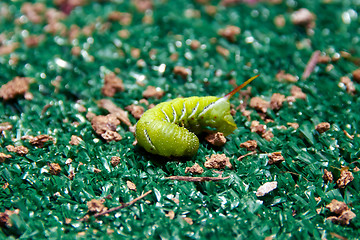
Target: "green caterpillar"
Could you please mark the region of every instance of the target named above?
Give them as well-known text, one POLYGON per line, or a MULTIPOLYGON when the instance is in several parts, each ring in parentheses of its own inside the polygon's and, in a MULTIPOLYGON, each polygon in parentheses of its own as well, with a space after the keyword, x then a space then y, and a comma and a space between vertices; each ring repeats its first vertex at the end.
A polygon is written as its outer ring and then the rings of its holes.
POLYGON ((153 108, 146 111, 139 120, 136 125, 135 135, 139 145, 143 147, 147 151, 151 153, 167 157, 173 156, 177 157, 184 156, 190 156, 195 155, 199 147, 199 141, 196 135, 210 128, 222 133, 226 136, 232 133, 237 127, 230 113, 230 104, 229 99, 237 92, 260 75, 258 75, 249 79, 228 94, 221 98, 213 96, 205 97, 199 97, 179 98, 166 102, 161 103, 153 108))

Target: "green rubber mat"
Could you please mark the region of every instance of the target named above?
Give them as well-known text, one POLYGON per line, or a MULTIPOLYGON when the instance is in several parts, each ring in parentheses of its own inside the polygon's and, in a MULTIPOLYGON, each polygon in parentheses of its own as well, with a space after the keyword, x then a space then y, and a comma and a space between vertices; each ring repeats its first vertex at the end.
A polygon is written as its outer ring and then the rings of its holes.
POLYGON ((0 1, 0 239, 254 239, 357 239, 360 235, 360 99, 360 7, 360 0, 269 0, 265 1, 215 0, 96 0, 42 0, 36 1, 0 1), (259 74, 258 78, 231 99, 233 117, 238 128, 226 138, 226 143, 217 147, 207 141, 206 133, 199 135, 199 149, 193 157, 167 158, 150 154, 137 144, 133 133, 135 125, 142 112, 162 102, 181 97, 223 96, 252 76, 259 74), (212 157, 227 161, 213 165, 206 161, 212 157), (190 173, 195 162, 201 167, 200 174, 190 173))

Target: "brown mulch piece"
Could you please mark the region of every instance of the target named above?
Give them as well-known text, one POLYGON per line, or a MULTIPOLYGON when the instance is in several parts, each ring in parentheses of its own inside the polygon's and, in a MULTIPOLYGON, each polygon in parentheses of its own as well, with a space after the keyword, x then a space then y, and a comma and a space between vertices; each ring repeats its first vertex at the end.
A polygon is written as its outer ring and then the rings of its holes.
POLYGON ((332 172, 328 171, 329 170, 324 169, 323 180, 326 182, 331 182, 333 181, 333 177, 332 172))
POLYGON ((268 108, 270 107, 270 103, 259 97, 253 97, 252 99, 251 97, 250 103, 250 107, 251 107, 257 110, 258 111, 265 113, 266 113, 267 109, 268 108))
POLYGON ((345 76, 340 78, 340 82, 344 84, 346 88, 346 91, 350 94, 354 95, 356 93, 356 89, 354 84, 351 80, 350 78, 345 76))
POLYGON ((248 141, 241 143, 240 146, 241 148, 245 148, 249 151, 254 151, 257 147, 257 141, 255 140, 248 140, 248 141))
POLYGON ((192 40, 190 44, 190 48, 193 50, 197 50, 201 45, 201 43, 197 40, 192 40))
POLYGON ((153 1, 151 0, 132 0, 132 2, 135 6, 137 10, 137 11, 141 12, 145 12, 146 10, 154 8, 153 7, 153 1))
POLYGON ((352 72, 353 77, 353 81, 354 80, 359 83, 360 83, 360 68, 358 69, 357 69, 352 72))
POLYGON ((216 45, 216 51, 221 55, 226 58, 230 55, 230 51, 227 49, 223 47, 218 45, 217 47, 216 45))
POLYGON ((38 47, 39 43, 44 39, 44 35, 36 36, 37 35, 33 35, 26 37, 24 40, 26 46, 30 48, 33 48, 38 47))
POLYGON ((193 220, 189 217, 183 217, 183 218, 189 225, 193 225, 193 220))
MULTIPOLYGON (((149 191, 145 193, 131 201, 127 203, 125 203, 117 207, 112 208, 107 210, 104 210, 104 208, 101 208, 101 205, 99 209, 103 210, 104 211, 98 212, 92 216, 95 217, 95 218, 99 216, 105 215, 110 213, 121 209, 129 206, 140 200, 145 197, 151 193, 152 193, 152 190, 149 190, 149 191)), ((79 219, 79 221, 83 221, 88 219, 89 218, 85 216, 84 218, 79 219)), ((99 201, 98 199, 97 201, 99 201)))
POLYGON ((203 164, 206 168, 215 169, 223 169, 226 167, 228 167, 230 169, 232 169, 232 165, 230 162, 229 158, 224 154, 212 154, 210 158, 208 157, 206 157, 207 161, 203 164))
POLYGON ((254 132, 262 136, 262 138, 266 139, 267 141, 271 141, 274 136, 271 130, 266 130, 266 125, 260 124, 260 122, 258 121, 252 121, 251 126, 250 125, 251 132, 254 132))
POLYGON ((302 76, 303 79, 306 80, 314 70, 316 65, 317 65, 319 58, 321 54, 321 52, 319 51, 315 51, 312 55, 307 64, 302 76))
POLYGON ((296 99, 301 99, 305 100, 307 96, 302 90, 302 89, 296 86, 293 86, 291 89, 291 95, 296 99))
POLYGON ((276 79, 279 81, 283 81, 287 82, 294 83, 298 81, 298 77, 292 75, 288 73, 284 73, 286 72, 283 70, 279 71, 276 75, 276 79))
POLYGON ((127 187, 131 190, 136 192, 137 190, 136 186, 133 182, 129 181, 126 181, 127 187))
POLYGON ((342 225, 348 225, 352 219, 356 217, 355 213, 352 212, 344 202, 341 202, 335 199, 334 199, 325 207, 328 209, 333 213, 337 215, 338 216, 331 216, 326 218, 326 220, 330 220, 335 223, 338 223, 342 225))
POLYGON ((14 152, 22 156, 26 155, 29 151, 28 148, 27 148, 23 146, 18 146, 14 147, 13 145, 10 145, 6 146, 6 149, 10 152, 14 152))
POLYGON ((106 74, 104 78, 104 85, 102 89, 101 90, 102 94, 109 97, 113 97, 114 96, 116 92, 124 91, 125 90, 124 85, 122 79, 116 76, 115 73, 111 72, 113 73, 106 74))
POLYGON ((96 133, 102 137, 102 138, 108 142, 113 141, 118 141, 122 139, 121 135, 117 132, 116 133, 116 128, 119 124, 120 126, 120 121, 115 114, 109 114, 105 116, 102 115, 96 116, 91 119, 91 124, 96 133))
POLYGON ((120 163, 121 158, 117 156, 113 156, 112 158, 111 156, 111 164, 114 168, 115 167, 120 163))
POLYGON ((291 18, 292 23, 295 25, 299 25, 304 26, 308 28, 310 28, 314 26, 314 23, 316 16, 307 9, 306 8, 302 8, 292 13, 291 18))
POLYGON ((29 86, 31 79, 26 77, 15 77, 14 79, 5 84, 1 86, 0 91, 0 98, 4 98, 2 99, 7 100, 13 99, 17 96, 22 95, 24 96, 27 91, 29 90, 29 86))
POLYGON ((185 173, 190 173, 188 172, 195 174, 201 174, 205 171, 204 170, 199 164, 195 163, 192 167, 187 167, 186 166, 185 173))
POLYGON ((195 182, 215 181, 225 180, 226 179, 230 178, 230 176, 226 177, 199 177, 181 176, 171 176, 169 177, 165 177, 165 179, 174 180, 182 181, 195 182))
POLYGON ((88 200, 87 205, 89 212, 97 213, 101 213, 107 210, 107 209, 104 205, 105 199, 99 199, 101 200, 93 199, 89 201, 88 200))
POLYGON ((329 130, 331 125, 329 125, 331 124, 327 122, 323 122, 319 124, 315 127, 316 131, 318 131, 320 134, 325 132, 329 130))
POLYGON ((49 171, 51 175, 57 175, 61 172, 61 168, 59 164, 57 163, 50 163, 49 165, 50 171, 49 171))
POLYGON ((206 141, 215 146, 222 146, 226 143, 226 139, 223 133, 219 132, 215 132, 217 133, 209 133, 205 138, 206 141))
POLYGON ((340 177, 337 181, 336 183, 337 183, 338 188, 346 188, 344 187, 350 183, 350 182, 354 180, 354 178, 351 172, 346 168, 345 168, 341 170, 340 177))
POLYGON ((10 216, 14 214, 19 214, 20 210, 19 209, 13 210, 15 211, 8 210, 6 209, 5 211, 0 213, 0 227, 10 227, 8 228, 12 227, 12 223, 10 219, 10 216))
POLYGON ((0 152, 0 163, 6 162, 4 161, 12 157, 11 155, 0 152))
POLYGON ((7 122, 3 122, 1 123, 0 124, 0 133, 2 133, 2 132, 7 130, 11 130, 13 126, 12 127, 11 123, 7 122))
POLYGON ((8 55, 12 53, 18 48, 20 47, 20 44, 16 42, 13 43, 5 45, 0 45, 0 56, 3 55, 8 55))
POLYGON ((72 134, 71 139, 69 142, 70 145, 79 145, 82 140, 81 138, 75 135, 73 135, 72 134))
POLYGON ((130 105, 125 107, 125 110, 129 111, 134 117, 136 119, 140 119, 142 115, 144 112, 144 107, 138 105, 132 104, 130 105))
POLYGON ((274 93, 271 98, 270 103, 270 108, 274 110, 278 110, 282 107, 283 103, 284 101, 285 103, 286 99, 285 95, 279 94, 281 93, 274 93))
POLYGON ((175 212, 171 210, 169 212, 164 215, 167 217, 169 217, 169 219, 173 220, 175 216, 175 212))
POLYGON ((120 25, 127 26, 131 24, 132 20, 132 15, 130 13, 117 11, 113 11, 109 13, 108 18, 109 21, 118 22, 119 22, 120 25))
POLYGON ((107 99, 100 99, 102 100, 98 101, 98 106, 101 108, 105 109, 110 113, 113 115, 115 115, 120 121, 124 123, 128 126, 132 126, 132 125, 128 117, 128 112, 124 111, 123 109, 116 106, 111 100, 107 99))
POLYGON ((165 94, 165 92, 159 88, 157 88, 153 86, 148 86, 146 90, 142 93, 142 96, 145 98, 149 98, 153 97, 159 99, 165 94))
POLYGON ((186 79, 188 75, 191 75, 191 70, 188 68, 186 68, 182 66, 175 66, 173 70, 173 72, 174 74, 179 76, 183 78, 184 79, 186 79))
POLYGON ((284 161, 285 160, 281 153, 282 152, 274 152, 268 155, 269 160, 268 163, 269 165, 274 164, 278 164, 284 161))
POLYGON ((299 128, 299 124, 298 123, 294 123, 288 122, 287 125, 295 129, 295 130, 299 128))
POLYGON ((48 135, 44 134, 41 134, 43 135, 33 136, 24 136, 20 139, 25 140, 25 139, 29 140, 29 143, 36 146, 40 148, 43 148, 45 143, 48 143, 46 142, 50 141, 54 142, 54 138, 48 135))
POLYGON ((239 27, 230 25, 225 28, 221 29, 219 29, 218 34, 223 37, 227 39, 230 42, 235 42, 237 38, 237 36, 241 33, 241 29, 239 27))

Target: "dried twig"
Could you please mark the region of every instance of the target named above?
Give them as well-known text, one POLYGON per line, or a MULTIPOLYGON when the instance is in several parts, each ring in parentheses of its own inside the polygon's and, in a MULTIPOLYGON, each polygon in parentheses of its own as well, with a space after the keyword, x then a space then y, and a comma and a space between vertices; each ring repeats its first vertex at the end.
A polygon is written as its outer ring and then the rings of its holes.
POLYGON ((244 155, 240 156, 237 160, 241 161, 241 160, 247 156, 253 155, 257 153, 256 151, 251 151, 253 152, 250 152, 244 155))
MULTIPOLYGON (((111 213, 112 212, 116 211, 129 206, 140 200, 145 197, 151 193, 152 193, 152 190, 149 190, 149 191, 145 193, 131 201, 127 203, 125 203, 117 207, 112 208, 106 211, 94 214, 93 217, 97 218, 96 217, 111 213)), ((78 220, 81 221, 87 220, 85 219, 87 218, 82 218, 78 220)))
POLYGON ((318 62, 318 60, 320 56, 321 52, 318 50, 314 52, 311 57, 307 64, 302 76, 302 77, 304 80, 308 78, 313 71, 318 62))
POLYGON ((181 176, 169 176, 171 177, 167 177, 164 179, 175 180, 181 181, 196 182, 213 181, 218 181, 230 178, 230 176, 224 177, 199 177, 181 176))

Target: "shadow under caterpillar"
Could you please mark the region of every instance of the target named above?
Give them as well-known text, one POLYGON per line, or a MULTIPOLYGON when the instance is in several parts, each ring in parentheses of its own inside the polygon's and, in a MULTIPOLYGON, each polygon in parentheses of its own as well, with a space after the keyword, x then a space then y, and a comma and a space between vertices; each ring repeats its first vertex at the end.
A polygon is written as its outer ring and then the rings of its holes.
POLYGON ((139 120, 136 125, 135 135, 139 145, 152 154, 156 154, 167 157, 174 156, 174 157, 191 156, 197 153, 199 146, 199 141, 196 135, 210 128, 217 132, 221 132, 226 136, 232 133, 237 127, 230 112, 230 104, 229 99, 237 92, 260 75, 256 75, 245 82, 223 97, 219 98, 214 96, 202 97, 176 98, 176 99, 158 104, 153 108, 146 111, 139 120))

